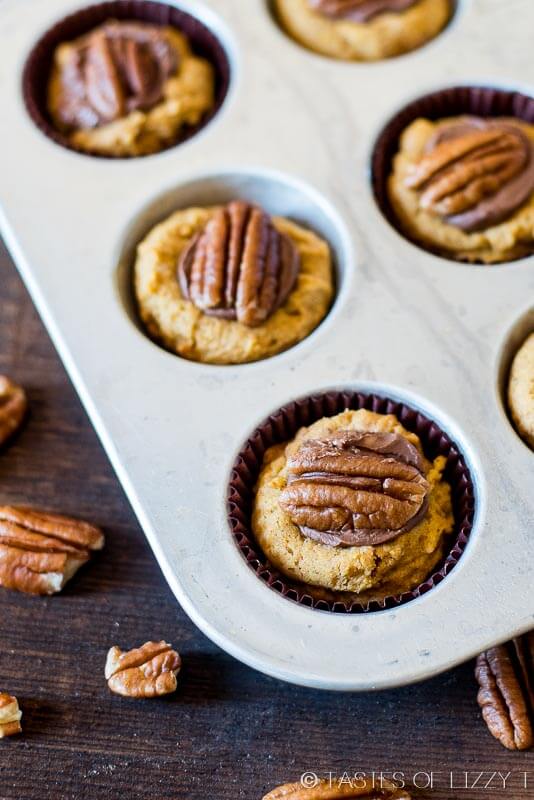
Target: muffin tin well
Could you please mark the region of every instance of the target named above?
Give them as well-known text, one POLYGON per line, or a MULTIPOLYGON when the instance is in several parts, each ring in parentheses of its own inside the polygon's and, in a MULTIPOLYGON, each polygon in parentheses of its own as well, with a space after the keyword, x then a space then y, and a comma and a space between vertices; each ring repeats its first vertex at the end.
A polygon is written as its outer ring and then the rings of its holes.
MULTIPOLYGON (((149 24, 175 27, 188 37, 194 54, 206 59, 213 65, 215 78, 215 102, 213 107, 197 125, 185 127, 174 142, 165 148, 173 147, 192 137, 208 124, 220 110, 229 91, 231 76, 230 60, 224 45, 213 31, 196 17, 169 3, 143 0, 108 0, 102 3, 86 6, 60 19, 42 35, 31 50, 25 63, 22 78, 23 97, 29 114, 39 129, 53 141, 70 149, 77 149, 53 124, 47 108, 47 87, 52 68, 54 53, 59 44, 73 40, 87 33, 110 19, 131 20, 149 24)), ((114 157, 95 153, 80 151, 98 157, 114 157)))
POLYGON ((534 257, 487 271, 443 260, 402 239, 377 207, 369 178, 369 155, 384 124, 413 99, 450 86, 495 85, 531 96, 534 90, 523 83, 531 67, 530 0, 467 2, 450 30, 430 45, 394 61, 355 65, 308 56, 302 49, 285 45, 264 0, 236 0, 177 0, 173 5, 199 18, 224 43, 232 65, 231 96, 204 132, 153 158, 101 159, 81 157, 42 135, 26 110, 20 88, 24 64, 43 31, 84 4, 70 0, 3 0, 1 17, 0 88, 3 100, 0 151, 1 230, 123 485, 174 594, 195 623, 220 646, 249 665, 281 679, 320 688, 356 690, 395 686, 428 677, 533 626, 532 452, 522 445, 504 414, 496 377, 508 336, 534 292, 534 257), (409 406, 433 421, 458 445, 472 478, 476 502, 473 529, 461 558, 444 580, 411 602, 371 613, 336 615, 290 602, 256 577, 236 545, 227 518, 227 490, 237 456, 258 425, 290 402, 333 389, 378 395, 409 406), (331 313, 310 337, 281 355, 245 366, 207 367, 186 361, 156 346, 139 330, 128 293, 128 267, 137 241, 151 224, 191 197, 222 197, 239 189, 268 200, 270 210, 283 211, 323 231, 336 253, 340 289, 331 313))
POLYGON ((190 207, 224 204, 237 199, 258 204, 271 214, 285 217, 320 235, 329 244, 334 271, 335 297, 327 315, 315 330, 302 341, 289 349, 305 344, 313 347, 313 339, 332 314, 336 313, 339 306, 338 299, 344 296, 345 286, 353 278, 354 264, 354 253, 349 234, 343 221, 336 209, 321 195, 304 182, 293 179, 288 175, 267 170, 243 169, 230 169, 223 171, 196 175, 177 186, 173 187, 152 201, 136 215, 135 220, 126 233, 119 258, 117 281, 119 293, 127 313, 140 330, 146 333, 140 320, 132 290, 133 282, 133 266, 137 245, 154 226, 166 218, 174 211, 190 207))
MULTIPOLYGON (((458 17, 466 3, 471 0, 449 0, 451 9, 449 20, 439 33, 429 39, 414 50, 412 50, 392 56, 386 56, 383 60, 392 60, 404 57, 417 50, 433 44, 449 31, 458 21, 458 17)), ((264 0, 266 6, 274 24, 278 27, 282 35, 295 46, 299 48, 303 51, 318 57, 332 60, 334 57, 315 51, 293 38, 290 33, 286 30, 282 21, 279 16, 276 6, 276 0, 264 0)), ((339 57, 339 61, 354 65, 359 63, 364 64, 374 63, 376 62, 356 61, 352 61, 339 57)))
POLYGON ((251 435, 240 452, 233 466, 228 489, 228 516, 231 529, 241 553, 255 574, 271 588, 287 598, 306 606, 320 610, 339 613, 364 613, 396 607, 422 596, 441 583, 456 565, 464 552, 471 534, 475 510, 475 492, 469 469, 458 447, 434 421, 404 403, 393 401, 386 397, 350 390, 332 391, 291 402, 267 418, 251 435), (255 486, 262 468, 266 452, 270 447, 290 441, 302 426, 307 426, 324 417, 334 416, 346 410, 366 409, 379 414, 393 414, 407 430, 417 434, 427 458, 432 459, 442 455, 446 460, 445 479, 450 484, 455 523, 453 531, 447 539, 444 558, 424 581, 412 590, 364 603, 353 597, 349 599, 326 599, 322 596, 314 596, 313 588, 291 580, 270 565, 254 536, 251 520, 255 486))
MULTIPOLYGON (((510 116, 534 125, 534 99, 529 94, 516 90, 480 85, 459 85, 446 87, 419 97, 411 101, 390 119, 378 136, 372 155, 371 172, 374 195, 381 211, 392 226, 403 236, 409 238, 397 218, 388 196, 387 185, 388 178, 391 173, 393 160, 399 149, 401 135, 412 122, 419 118, 434 120, 465 115, 488 117, 510 116)), ((413 241, 416 246, 425 247, 418 242, 413 241)), ((454 261, 451 255, 449 260, 454 261)))
MULTIPOLYGON (((502 408, 518 437, 520 437, 516 430, 512 420, 508 402, 508 387, 512 363, 515 356, 528 337, 534 332, 534 307, 529 306, 514 322, 504 338, 502 348, 499 354, 497 368, 497 389, 499 400, 502 404, 502 408)), ((526 443, 523 444, 528 447, 526 443)))

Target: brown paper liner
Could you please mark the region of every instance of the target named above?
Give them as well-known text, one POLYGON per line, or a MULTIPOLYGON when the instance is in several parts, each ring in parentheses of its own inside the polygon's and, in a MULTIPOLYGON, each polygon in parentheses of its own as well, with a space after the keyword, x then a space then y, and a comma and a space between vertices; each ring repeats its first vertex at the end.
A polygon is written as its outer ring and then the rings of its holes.
POLYGON ((199 124, 182 129, 176 140, 158 152, 168 149, 192 137, 212 119, 221 107, 227 94, 230 81, 230 66, 225 50, 215 35, 199 20, 178 8, 162 3, 143 0, 112 0, 84 8, 62 19, 46 32, 33 47, 25 64, 22 77, 22 93, 29 115, 40 130, 53 141, 71 150, 98 158, 135 158, 140 156, 115 156, 89 152, 76 147, 54 126, 47 108, 47 89, 55 49, 59 44, 70 41, 86 33, 111 18, 122 20, 135 20, 162 26, 173 26, 186 35, 195 54, 206 59, 213 65, 215 72, 215 105, 199 124))
POLYGON ((464 551, 472 529, 475 501, 474 489, 466 463, 457 446, 435 422, 406 405, 381 396, 353 391, 334 391, 312 396, 289 403, 273 414, 258 427, 241 450, 235 462, 229 484, 227 498, 228 519, 235 540, 250 569, 272 589, 287 598, 309 607, 329 612, 358 613, 393 608, 423 595, 443 580, 455 566, 464 551), (428 579, 412 590, 401 594, 363 603, 354 595, 324 591, 289 579, 274 568, 263 553, 252 532, 251 518, 256 485, 262 466, 265 452, 270 446, 290 441, 302 426, 307 426, 324 417, 333 416, 347 409, 356 410, 363 408, 382 414, 394 414, 406 429, 419 435, 426 458, 433 460, 439 455, 445 456, 447 460, 444 476, 451 486, 455 526, 450 538, 448 555, 428 579))
MULTIPOLYGON (((434 249, 411 237, 397 217, 390 202, 387 189, 387 183, 392 170, 393 160, 399 149, 401 134, 412 122, 421 117, 433 120, 468 114, 483 117, 496 117, 503 116, 514 117, 534 125, 534 98, 519 92, 496 89, 486 87, 464 86, 449 88, 430 93, 414 101, 405 107, 390 120, 377 139, 372 158, 372 182, 374 194, 380 210, 393 227, 404 237, 422 249, 445 257, 442 251, 434 249)), ((453 259, 452 253, 448 258, 453 259)))

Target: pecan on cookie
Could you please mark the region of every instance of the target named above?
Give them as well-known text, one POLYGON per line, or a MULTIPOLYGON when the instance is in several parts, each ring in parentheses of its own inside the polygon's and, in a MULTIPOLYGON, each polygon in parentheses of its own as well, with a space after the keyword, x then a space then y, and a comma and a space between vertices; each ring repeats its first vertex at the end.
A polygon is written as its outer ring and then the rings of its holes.
POLYGON ((178 276, 182 294, 206 314, 239 321, 250 327, 260 325, 285 302, 295 283, 299 268, 299 253, 289 237, 279 232, 272 223, 270 216, 260 208, 241 201, 234 201, 216 211, 201 233, 194 237, 179 259, 178 276))

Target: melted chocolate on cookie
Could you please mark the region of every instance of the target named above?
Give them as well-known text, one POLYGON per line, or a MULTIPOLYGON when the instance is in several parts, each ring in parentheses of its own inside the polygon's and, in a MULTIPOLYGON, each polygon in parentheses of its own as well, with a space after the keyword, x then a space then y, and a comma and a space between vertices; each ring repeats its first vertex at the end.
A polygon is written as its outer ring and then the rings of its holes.
POLYGON ((135 110, 149 110, 162 99, 164 83, 178 69, 178 55, 166 36, 164 29, 152 25, 136 22, 109 21, 72 43, 69 54, 60 65, 57 117, 64 126, 71 128, 88 129, 116 120, 135 110))
POLYGON ((423 460, 417 448, 402 436, 392 433, 378 433, 358 431, 340 431, 322 439, 305 441, 288 461, 288 479, 280 497, 280 504, 303 535, 328 546, 361 546, 382 544, 410 530, 421 521, 427 510, 430 487, 424 474, 423 460))
POLYGON ((360 23, 367 22, 377 15, 388 12, 401 12, 416 4, 420 0, 309 0, 310 6, 324 16, 334 19, 344 19, 360 23))
POLYGON ((428 143, 423 157, 407 177, 405 185, 418 191, 420 206, 467 233, 483 230, 506 220, 528 200, 534 190, 534 144, 514 119, 486 119, 475 117, 467 117, 440 125, 428 143))

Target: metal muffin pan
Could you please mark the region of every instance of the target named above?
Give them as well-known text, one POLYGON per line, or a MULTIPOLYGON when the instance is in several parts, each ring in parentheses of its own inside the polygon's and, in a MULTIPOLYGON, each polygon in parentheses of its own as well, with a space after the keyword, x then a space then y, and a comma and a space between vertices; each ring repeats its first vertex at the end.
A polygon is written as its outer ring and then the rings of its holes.
POLYGON ((0 188, 2 233, 133 506, 173 592, 193 621, 221 647, 251 666, 286 681, 327 689, 358 690, 396 686, 428 677, 534 625, 533 571, 534 457, 509 425, 502 399, 502 373, 517 326, 528 321, 534 295, 534 258, 493 268, 462 265, 428 254, 402 238, 378 212, 369 181, 369 159, 377 134, 388 119, 413 97, 446 85, 495 84, 531 92, 531 0, 463 0, 451 26, 433 42, 409 55, 372 65, 337 62, 309 53, 288 39, 274 23, 265 0, 228 0, 175 3, 203 20, 222 40, 232 64, 232 86, 222 111, 198 136, 157 156, 122 161, 86 157, 58 146, 37 129, 24 109, 20 87, 22 68, 32 45, 51 24, 83 4, 69 0, 3 0, 0 21, 0 85, 3 121, 0 146, 0 188), (249 569, 231 537, 224 505, 230 470, 243 443, 263 418, 291 400, 329 388, 353 388, 403 401, 434 419, 462 449, 476 488, 476 513, 472 537, 456 568, 431 592, 399 608, 358 615, 333 614, 299 606, 267 588, 249 569), (134 243, 152 223, 183 203, 216 201, 237 194, 266 203, 267 209, 292 216, 329 238, 338 266, 338 294, 330 315, 308 339, 282 354, 250 365, 217 367, 191 363, 161 349, 144 335, 134 317, 126 277, 134 243))

